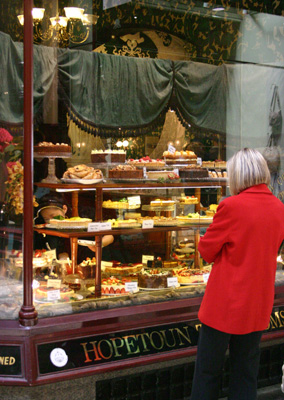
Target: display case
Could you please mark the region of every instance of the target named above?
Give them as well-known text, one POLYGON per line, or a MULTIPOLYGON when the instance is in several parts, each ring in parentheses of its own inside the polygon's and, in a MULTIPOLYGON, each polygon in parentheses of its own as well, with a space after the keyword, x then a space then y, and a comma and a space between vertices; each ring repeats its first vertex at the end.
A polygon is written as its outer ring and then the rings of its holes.
MULTIPOLYGON (((70 242, 71 262, 71 271, 62 278, 62 282, 76 289, 76 293, 64 305, 62 297, 52 303, 42 296, 42 304, 36 304, 40 317, 56 313, 70 313, 70 305, 73 313, 91 310, 100 302, 100 307, 121 307, 131 304, 143 304, 167 300, 170 296, 174 299, 192 297, 203 293, 205 285, 191 285, 195 281, 179 284, 179 270, 186 269, 200 271, 202 263, 197 250, 200 232, 204 232, 214 217, 205 215, 205 209, 200 202, 202 189, 211 189, 217 202, 221 196, 225 194, 226 179, 207 179, 188 182, 161 183, 142 179, 125 182, 108 181, 94 185, 37 183, 38 186, 61 191, 72 189, 72 204, 80 203, 80 192, 90 189, 90 195, 96 208, 96 221, 89 224, 88 229, 69 229, 57 227, 57 230, 49 224, 45 226, 36 226, 35 231, 43 235, 55 236, 66 239, 70 242), (160 274, 172 279, 168 286, 166 280, 159 287, 139 287, 138 277, 141 271, 158 268, 160 274), (94 262, 89 258, 78 261, 78 247, 88 244, 88 240, 95 242, 94 262), (115 242, 106 248, 106 257, 102 253, 102 236, 112 235, 115 242), (185 200, 185 192, 193 194, 185 200), (184 241, 184 248, 178 245, 184 241)), ((74 215, 79 215, 76 207, 72 210, 74 215)), ((48 280, 50 286, 52 281, 48 280)))

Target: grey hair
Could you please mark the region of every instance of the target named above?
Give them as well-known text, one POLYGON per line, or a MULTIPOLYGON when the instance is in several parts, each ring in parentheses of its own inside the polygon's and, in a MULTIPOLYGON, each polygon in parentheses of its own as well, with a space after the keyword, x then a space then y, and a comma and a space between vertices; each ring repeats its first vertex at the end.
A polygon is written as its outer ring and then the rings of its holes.
POLYGON ((239 193, 243 190, 249 187, 260 184, 265 184, 268 186, 270 182, 270 172, 266 161, 260 152, 254 149, 244 148, 236 153, 228 160, 227 164, 227 168, 230 190, 231 194, 235 195, 239 193))

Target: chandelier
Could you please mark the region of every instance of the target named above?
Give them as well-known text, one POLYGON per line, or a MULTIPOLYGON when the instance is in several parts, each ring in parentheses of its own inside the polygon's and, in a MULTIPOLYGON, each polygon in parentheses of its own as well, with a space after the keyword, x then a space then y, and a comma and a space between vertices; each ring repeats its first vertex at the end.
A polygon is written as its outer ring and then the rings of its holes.
MULTIPOLYGON (((45 15, 45 8, 33 8, 32 12, 34 29, 34 43, 42 43, 57 42, 60 46, 64 47, 68 46, 69 43, 78 44, 84 43, 88 38, 90 34, 90 28, 92 25, 96 25, 98 19, 98 15, 84 14, 84 9, 75 7, 64 7, 65 17, 57 15, 48 19, 45 15)), ((17 15, 20 25, 24 24, 24 15, 17 15)))

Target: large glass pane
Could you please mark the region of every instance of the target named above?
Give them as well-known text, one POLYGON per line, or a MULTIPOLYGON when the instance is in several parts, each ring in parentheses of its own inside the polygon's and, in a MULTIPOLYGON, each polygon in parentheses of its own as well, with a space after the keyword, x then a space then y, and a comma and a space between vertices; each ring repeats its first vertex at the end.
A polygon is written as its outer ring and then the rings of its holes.
POLYGON ((280 9, 275 5, 269 9, 259 2, 244 8, 234 4, 223 7, 203 2, 117 1, 77 2, 81 10, 67 9, 67 2, 44 2, 36 6, 45 8, 43 20, 35 21, 36 60, 44 77, 36 95, 44 93, 43 99, 35 106, 39 116, 35 125, 35 193, 40 205, 36 212, 38 225, 34 249, 38 253, 47 249, 39 259, 49 257, 45 268, 35 268, 35 303, 40 316, 86 311, 203 295, 204 285, 184 285, 206 278, 208 271, 197 251, 198 237, 204 233, 220 200, 226 193, 226 160, 238 149, 245 146, 258 148, 278 166, 272 171, 272 191, 281 198, 281 122, 282 69, 283 65, 280 9), (178 289, 147 291, 141 282, 141 268, 149 269, 150 265, 161 273, 171 273, 181 285, 178 289), (95 241, 95 233, 85 233, 74 235, 75 229, 94 221, 108 223, 113 229, 107 231, 102 256, 95 244, 83 241, 95 241), (85 176, 93 186, 72 192, 58 184, 86 183, 85 176), (148 182, 156 184, 185 183, 187 187, 144 189, 148 182), (124 292, 126 279, 137 284, 138 292, 128 295, 124 292), (153 231, 149 233, 141 228, 146 219, 154 221, 153 231), (111 189, 98 189, 95 184, 105 183, 113 185, 111 189), (136 187, 123 190, 118 186, 131 182, 136 187), (276 127, 272 127, 268 116, 275 113, 276 127), (200 216, 203 224, 197 228, 191 221, 200 222, 200 216), (53 202, 57 208, 42 209, 53 202), (48 141, 50 148, 37 146, 48 141), (53 218, 57 213, 68 221, 53 218), (69 12, 78 12, 76 19, 69 12), (200 184, 191 188, 192 181, 200 184), (168 233, 162 230, 168 226, 168 233), (71 220, 74 216, 82 219, 71 220))

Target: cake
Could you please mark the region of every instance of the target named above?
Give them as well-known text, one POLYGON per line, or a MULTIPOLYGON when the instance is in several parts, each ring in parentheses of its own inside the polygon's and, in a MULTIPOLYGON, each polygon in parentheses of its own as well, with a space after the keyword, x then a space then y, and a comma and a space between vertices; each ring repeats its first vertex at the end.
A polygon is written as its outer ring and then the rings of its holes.
POLYGON ((148 179, 156 180, 161 179, 170 180, 179 179, 179 175, 172 171, 161 171, 157 170, 159 171, 147 171, 147 175, 148 179))
POLYGON ((105 274, 118 275, 123 275, 136 274, 136 273, 141 271, 143 267, 142 263, 131 263, 125 264, 118 262, 113 262, 113 266, 107 266, 103 269, 105 274))
POLYGON ((160 159, 152 159, 148 156, 146 156, 139 159, 130 159, 126 162, 128 162, 128 164, 140 167, 161 167, 165 166, 165 161, 164 161, 160 159))
POLYGON ((182 223, 201 223, 207 224, 205 223, 210 223, 213 221, 213 217, 205 215, 201 215, 198 213, 190 213, 186 215, 177 216, 176 218, 182 223))
POLYGON ((141 218, 141 213, 135 212, 125 212, 124 216, 125 220, 128 219, 134 219, 138 220, 136 219, 141 218))
POLYGON ((206 283, 206 279, 204 279, 204 274, 209 274, 211 270, 211 266, 210 266, 199 269, 190 269, 185 267, 180 269, 174 269, 174 275, 178 277, 178 282, 181 284, 204 284, 206 283))
POLYGON ((71 153, 71 146, 67 144, 63 143, 58 143, 54 144, 51 142, 47 142, 43 141, 45 142, 41 142, 34 146, 34 152, 40 154, 45 154, 50 155, 60 153, 71 153))
POLYGON ((189 262, 193 260, 194 258, 194 250, 191 251, 187 252, 186 252, 182 254, 178 254, 175 252, 173 252, 171 256, 174 260, 178 261, 189 262))
POLYGON ((156 257, 158 258, 154 258, 154 260, 147 260, 147 269, 151 269, 156 268, 154 269, 161 268, 162 268, 163 264, 161 257, 156 257))
POLYGON ((126 152, 123 150, 109 150, 111 149, 103 150, 95 150, 97 149, 91 151, 91 162, 94 163, 125 163, 126 159, 126 152))
POLYGON ((63 300, 69 300, 71 295, 74 294, 74 290, 65 285, 64 285, 59 288, 50 286, 43 285, 38 287, 38 288, 34 290, 35 300, 42 301, 48 301, 48 292, 50 292, 58 290, 60 291, 60 299, 63 300))
POLYGON ((120 279, 118 279, 113 276, 108 278, 103 278, 101 284, 101 294, 104 295, 122 295, 128 293, 128 292, 125 287, 125 283, 128 282, 132 282, 131 279, 124 278, 120 279))
POLYGON ((183 163, 190 164, 196 164, 197 162, 197 158, 196 154, 192 151, 176 151, 174 152, 164 151, 163 156, 167 164, 183 163))
POLYGON ((181 196, 183 197, 179 197, 178 200, 180 203, 181 204, 198 204, 198 198, 195 196, 181 196))
MULTIPOLYGON (((42 268, 46 267, 51 264, 52 260, 51 258, 45 255, 46 251, 45 249, 41 250, 34 250, 33 255, 33 268, 42 268)), ((16 267, 22 267, 23 265, 23 255, 22 251, 16 250, 11 250, 7 255, 12 265, 16 267)))
POLYGON ((202 161, 202 167, 207 168, 214 168, 215 166, 215 162, 213 161, 202 161))
POLYGON ((173 200, 166 200, 160 199, 156 199, 150 202, 150 204, 151 207, 170 206, 171 206, 175 204, 175 201, 173 200))
POLYGON ((78 229, 87 228, 89 223, 92 222, 92 219, 88 218, 73 217, 69 218, 65 218, 61 216, 57 216, 52 219, 50 219, 49 228, 60 229, 78 229))
POLYGON ((215 168, 220 168, 225 169, 227 165, 226 166, 226 161, 220 160, 215 160, 215 168))
POLYGON ((91 260, 91 258, 87 257, 86 260, 82 261, 77 267, 77 271, 81 278, 84 279, 90 279, 95 277, 95 273, 96 259, 94 256, 91 260))
POLYGON ((180 178, 190 179, 193 178, 207 178, 209 175, 207 169, 205 168, 200 167, 196 166, 186 166, 184 167, 179 169, 179 172, 180 178))
POLYGON ((109 171, 109 178, 118 179, 139 179, 143 178, 143 170, 141 169, 137 169, 135 166, 131 165, 118 165, 118 166, 110 170, 109 171))
POLYGON ((138 275, 138 286, 142 288, 157 289, 161 288, 166 288, 168 287, 167 278, 169 278, 173 276, 173 272, 166 270, 161 269, 163 268, 154 268, 152 269, 145 269, 141 271, 138 275))
POLYGON ((213 217, 215 214, 217 210, 218 206, 217 204, 211 204, 206 211, 206 216, 211 217, 213 217))
POLYGON ((80 164, 73 167, 68 168, 67 171, 65 171, 63 175, 63 179, 81 179, 85 180, 96 179, 101 179, 103 178, 102 171, 99 169, 95 169, 84 164, 80 164))
POLYGON ((124 198, 117 201, 107 200, 102 203, 103 208, 118 209, 135 209, 140 207, 140 204, 130 204, 126 198, 124 198))
POLYGON ((189 248, 194 247, 194 240, 189 239, 185 238, 178 243, 178 247, 181 249, 185 248, 189 248))

